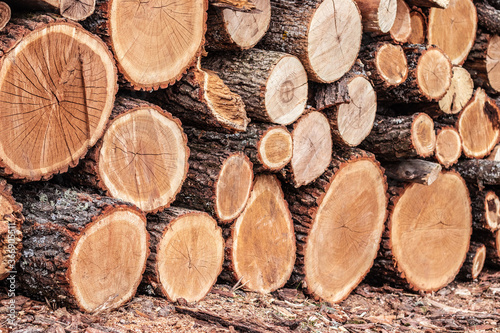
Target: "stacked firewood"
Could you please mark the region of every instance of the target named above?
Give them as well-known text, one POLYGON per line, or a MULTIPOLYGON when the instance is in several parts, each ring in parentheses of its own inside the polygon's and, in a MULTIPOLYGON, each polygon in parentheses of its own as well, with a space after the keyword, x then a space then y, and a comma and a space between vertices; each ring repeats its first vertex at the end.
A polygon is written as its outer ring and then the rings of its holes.
POLYGON ((300 286, 314 298, 336 303, 346 298, 365 276, 418 291, 438 291, 458 276, 469 279, 478 277, 484 263, 500 266, 500 200, 497 195, 500 183, 500 110, 495 102, 500 93, 500 37, 499 4, 492 0, 312 0, 185 0, 181 1, 79 0, 15 0, 0 4, 0 17, 6 24, 0 34, 0 175, 9 181, 0 180, 0 278, 6 278, 16 262, 18 289, 32 297, 93 312, 117 308, 132 298, 137 290, 175 300, 199 301, 219 278, 253 291, 269 293, 287 284, 300 286))

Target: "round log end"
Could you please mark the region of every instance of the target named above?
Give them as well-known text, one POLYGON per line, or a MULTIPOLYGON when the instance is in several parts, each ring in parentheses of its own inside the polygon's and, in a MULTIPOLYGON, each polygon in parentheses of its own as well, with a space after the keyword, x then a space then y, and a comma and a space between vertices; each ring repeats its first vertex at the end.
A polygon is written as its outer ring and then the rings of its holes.
POLYGON ((149 237, 146 228, 146 219, 138 210, 127 206, 110 206, 91 223, 76 243, 70 258, 69 269, 67 274, 72 292, 80 308, 88 312, 92 312, 118 308, 133 297, 142 278, 149 252, 149 237))
POLYGON ((462 152, 462 145, 459 133, 455 128, 451 127, 445 127, 440 129, 437 135, 436 139, 436 143, 435 154, 437 161, 441 164, 446 168, 448 168, 457 162, 462 152))
POLYGON ((244 208, 250 195, 253 179, 253 166, 247 156, 242 153, 235 153, 228 157, 224 162, 222 166, 216 182, 215 205, 215 211, 218 217, 221 222, 230 222, 240 215, 244 208))
POLYGON ((442 98, 448 90, 451 84, 452 74, 452 65, 449 58, 440 49, 429 47, 422 55, 418 61, 416 76, 417 78, 417 83, 422 94, 432 100, 438 100, 442 98))
POLYGON ((397 0, 397 10, 395 20, 393 25, 390 30, 390 34, 395 41, 401 43, 406 43, 408 40, 412 31, 411 22, 410 11, 409 7, 404 0, 397 0))
POLYGON ((262 293, 268 293, 282 287, 290 277, 294 266, 295 258, 295 240, 293 224, 288 205, 284 199, 280 183, 274 175, 260 175, 256 177, 251 196, 244 211, 235 223, 232 235, 232 248, 231 259, 235 277, 247 289, 262 293))
POLYGON ((488 191, 485 196, 484 203, 484 208, 486 225, 483 226, 494 232, 500 228, 500 200, 496 193, 492 191, 488 191))
POLYGON ((60 14, 64 17, 76 21, 82 21, 88 17, 94 12, 95 8, 95 4, 96 0, 60 0, 60 14))
POLYGON ((308 44, 307 48, 309 65, 308 72, 311 80, 326 83, 335 81, 342 77, 353 65, 357 57, 360 48, 362 32, 361 15, 355 3, 351 0, 335 0, 333 1, 325 0, 317 8, 310 23, 308 33, 308 44))
POLYGON ((180 122, 158 107, 150 104, 146 104, 132 109, 114 119, 108 128, 102 140, 102 144, 98 158, 98 172, 101 187, 108 191, 109 195, 134 204, 146 212, 155 212, 167 207, 174 200, 182 185, 188 170, 189 149, 187 147, 187 139, 182 129, 180 122))
POLYGON ((326 301, 336 303, 345 299, 364 277, 372 265, 377 253, 385 222, 387 202, 385 177, 379 165, 373 159, 361 158, 342 164, 331 180, 328 189, 320 204, 307 239, 304 257, 305 278, 308 292, 326 301))
POLYGON ((192 212, 183 215, 171 222, 165 230, 156 250, 156 271, 162 292, 170 301, 174 302, 181 297, 189 302, 199 301, 208 293, 222 270, 224 255, 224 241, 221 230, 214 219, 205 213, 192 212))
POLYGON ((8 22, 10 21, 11 17, 11 10, 8 4, 5 3, 0 1, 0 31, 4 29, 8 22))
POLYGON ((75 166, 80 158, 95 144, 102 134, 111 112, 117 87, 117 76, 113 59, 106 45, 98 38, 77 25, 70 23, 53 23, 36 30, 26 36, 9 52, 3 57, 0 72, 0 116, 2 120, 2 131, 0 135, 0 157, 7 173, 18 179, 37 180, 50 178, 54 173, 66 171, 69 166, 75 166))
POLYGON ((384 33, 389 32, 393 26, 397 15, 397 9, 398 5, 397 0, 380 0, 377 12, 378 26, 379 30, 384 33))
POLYGON ((454 66, 452 70, 452 80, 449 88, 445 95, 439 100, 439 106, 442 111, 447 114, 456 114, 460 112, 469 101, 473 95, 474 83, 469 72, 463 68, 458 66, 454 66))
POLYGON ((263 134, 258 144, 258 156, 264 167, 270 170, 275 171, 280 170, 289 163, 292 157, 293 149, 293 143, 291 135, 286 128, 281 126, 279 127, 273 127, 263 134))
POLYGON ((500 36, 494 35, 489 41, 487 50, 486 61, 486 70, 490 86, 496 91, 499 92, 500 90, 500 66, 498 66, 500 61, 500 36))
POLYGON ((420 113, 414 117, 411 128, 411 135, 412 143, 418 155, 422 157, 429 157, 434 153, 436 145, 436 136, 434 128, 434 122, 431 117, 424 113, 420 113))
POLYGON ((426 20, 424 15, 419 11, 412 11, 410 14, 411 32, 408 38, 408 43, 413 44, 424 44, 426 36, 426 20))
POLYGON ((471 277, 472 279, 476 279, 478 277, 482 270, 484 266, 486 258, 486 247, 484 244, 480 244, 482 245, 477 249, 472 261, 471 277))
POLYGON ((453 172, 443 172, 432 185, 424 185, 415 183, 408 186, 397 200, 391 215, 389 226, 391 248, 398 270, 414 290, 433 291, 440 289, 452 281, 458 272, 467 255, 472 229, 472 218, 469 194, 464 180, 457 174, 453 172))
POLYGON ((406 56, 401 46, 388 43, 384 43, 376 52, 375 65, 382 79, 389 85, 399 85, 407 79, 408 73, 408 68, 406 56))

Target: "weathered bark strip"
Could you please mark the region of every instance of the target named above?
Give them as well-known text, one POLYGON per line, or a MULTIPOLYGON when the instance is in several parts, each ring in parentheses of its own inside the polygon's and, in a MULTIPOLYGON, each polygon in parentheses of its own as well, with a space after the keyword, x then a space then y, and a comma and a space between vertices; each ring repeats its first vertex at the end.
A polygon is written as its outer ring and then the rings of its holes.
POLYGON ((467 160, 459 161, 454 168, 468 181, 474 182, 480 185, 500 185, 500 162, 490 160, 478 159, 473 159, 471 160, 467 160))
POLYGON ((202 67, 216 72, 228 87, 234 92, 240 95, 245 102, 245 108, 248 116, 257 120, 285 125, 292 123, 304 113, 307 100, 308 92, 307 74, 299 60, 295 57, 281 52, 267 51, 255 49, 251 49, 244 52, 232 53, 216 53, 202 60, 202 67))
POLYGON ((56 12, 65 18, 77 21, 81 21, 86 19, 94 12, 95 8, 96 0, 4 0, 17 9, 24 10, 43 10, 56 12))
POLYGON ((488 93, 495 94, 500 91, 500 69, 496 67, 500 61, 500 37, 496 35, 491 35, 478 31, 475 43, 469 54, 464 66, 470 72, 476 86, 484 88, 488 93))
POLYGON ((23 212, 26 218, 23 228, 23 255, 20 261, 17 276, 18 288, 34 298, 56 305, 75 307, 87 312, 98 312, 119 307, 132 298, 141 280, 148 256, 149 238, 146 228, 146 218, 138 209, 131 205, 111 198, 88 194, 46 183, 33 183, 15 189, 15 198, 24 205, 23 212))
POLYGON ((195 302, 204 298, 216 281, 222 269, 224 257, 224 242, 221 229, 217 226, 217 222, 206 213, 181 208, 171 207, 155 215, 148 215, 147 229, 150 235, 150 252, 141 288, 151 295, 161 295, 174 302, 181 298, 189 302, 195 302))
POLYGON ((326 83, 335 81, 344 75, 351 67, 355 61, 360 47, 362 31, 361 16, 355 3, 351 0, 336 0, 332 1, 318 0, 271 0, 271 23, 267 33, 258 45, 261 48, 288 53, 298 57, 306 69, 310 80, 326 83))
POLYGON ((460 271, 457 276, 457 278, 466 281, 474 280, 478 277, 482 270, 484 266, 486 258, 486 248, 484 244, 472 241, 471 241, 469 249, 464 263, 460 271))
POLYGON ((392 27, 396 18, 397 8, 397 0, 355 0, 360 10, 362 17, 363 28, 364 32, 378 32, 387 33, 392 27))
POLYGON ((402 182, 412 182, 427 185, 431 185, 437 178, 441 172, 442 168, 439 164, 424 160, 413 159, 411 160, 405 160, 395 163, 385 164, 384 166, 387 177, 402 182))
POLYGON ((413 6, 422 7, 432 7, 444 9, 448 7, 450 0, 407 0, 407 2, 413 6))
POLYGON ((371 155, 356 148, 335 152, 327 171, 311 184, 297 189, 285 185, 285 193, 293 217, 297 241, 297 259, 293 275, 289 282, 295 287, 300 283, 313 297, 336 303, 346 298, 368 272, 376 256, 386 216, 387 199, 386 192, 387 186, 383 171, 371 155))
POLYGON ((10 20, 11 18, 11 10, 9 6, 9 5, 4 2, 0 2, 0 31, 2 31, 10 20))
POLYGON ((477 12, 478 22, 480 26, 489 32, 496 35, 500 35, 500 11, 492 6, 486 3, 481 2, 477 2, 475 5, 477 12))

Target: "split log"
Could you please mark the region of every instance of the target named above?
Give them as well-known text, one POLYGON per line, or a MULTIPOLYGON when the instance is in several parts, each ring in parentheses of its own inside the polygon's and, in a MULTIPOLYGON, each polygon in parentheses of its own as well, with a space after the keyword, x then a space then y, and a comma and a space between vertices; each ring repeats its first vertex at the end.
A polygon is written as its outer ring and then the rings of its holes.
POLYGON ((256 0, 209 0, 209 4, 216 7, 223 8, 227 8, 235 11, 248 12, 254 12, 258 9, 257 8, 256 0))
POLYGON ((464 64, 464 67, 469 70, 476 86, 481 87, 491 94, 497 94, 500 90, 500 68, 496 68, 500 61, 500 36, 487 34, 479 32, 473 47, 468 56, 467 60, 464 64))
POLYGON ((345 299, 364 277, 370 268, 377 254, 386 216, 387 198, 386 193, 387 185, 383 171, 373 157, 357 149, 336 151, 330 165, 325 173, 313 183, 298 189, 288 186, 285 191, 286 198, 289 203, 294 221, 297 241, 297 262, 290 283, 295 286, 300 283, 310 295, 330 302, 337 303, 345 299))
POLYGON ((486 248, 484 244, 472 241, 471 241, 469 249, 464 263, 460 271, 457 276, 457 278, 466 281, 475 280, 479 275, 483 269, 486 258, 486 248))
POLYGON ((436 147, 435 154, 436 160, 446 168, 448 168, 457 163, 461 155, 462 151, 462 144, 460 136, 457 130, 452 127, 446 126, 439 129, 436 138, 436 147))
POLYGON ((12 195, 12 187, 4 179, 0 179, 0 280, 5 279, 14 269, 16 262, 20 259, 22 246, 22 225, 25 217, 22 214, 22 206, 16 202, 12 195))
POLYGON ((410 11, 410 8, 407 3, 403 0, 397 0, 397 10, 395 19, 392 27, 389 32, 390 35, 393 40, 399 43, 407 43, 412 31, 410 11))
POLYGON ((491 160, 477 159, 473 159, 471 160, 467 160, 459 161, 454 168, 468 181, 476 183, 481 186, 486 185, 500 185, 500 162, 495 161, 491 160))
POLYGON ((150 90, 164 88, 180 79, 187 69, 195 64, 202 49, 206 27, 206 13, 208 5, 208 0, 186 0, 164 4, 153 1, 96 0, 96 10, 83 24, 90 31, 100 36, 111 48, 115 57, 119 71, 134 89, 150 90))
POLYGON ((473 218, 473 227, 476 232, 494 232, 500 228, 500 199, 492 189, 485 189, 473 184, 469 184, 469 189, 472 199, 471 203, 473 218))
POLYGON ((389 32, 393 25, 396 17, 397 9, 397 0, 355 0, 355 1, 359 8, 362 17, 363 31, 366 32, 380 32, 385 33, 389 32))
POLYGON ((477 22, 477 17, 476 8, 471 0, 450 0, 449 6, 445 9, 435 8, 430 8, 428 20, 428 44, 437 46, 443 50, 449 57, 453 65, 461 65, 466 59, 469 52, 473 46, 476 34, 477 22))
POLYGON ((96 0, 4 0, 12 5, 15 9, 28 10, 43 10, 56 12, 65 18, 76 21, 80 21, 84 20, 94 12, 95 8, 96 0))
MULTIPOLYGON (((261 293, 268 293, 283 287, 291 275, 294 266, 296 249, 295 242, 295 237, 291 215, 287 203, 284 198, 280 183, 274 175, 262 175, 256 176, 250 197, 243 213, 239 216, 231 230, 231 234, 226 243, 227 260, 225 264, 226 271, 234 281, 238 281, 246 289, 261 293)), ((227 274, 221 277, 228 279, 227 274)))
POLYGON ((0 1, 0 31, 2 31, 10 20, 11 18, 11 9, 8 4, 5 3, 0 1))
POLYGON ((327 168, 331 160, 332 149, 333 145, 331 131, 329 122, 325 115, 316 111, 312 111, 303 116, 294 124, 294 128, 292 132, 293 148, 292 158, 289 167, 285 169, 283 173, 285 178, 296 187, 306 185, 320 176, 327 168))
POLYGON ((217 53, 202 60, 202 66, 217 73, 227 86, 234 92, 240 95, 245 103, 245 108, 248 116, 253 119, 285 125, 291 124, 301 116, 305 109, 308 92, 307 74, 298 58, 281 52, 267 51, 255 49, 251 49, 244 52, 223 54, 217 53))
POLYGON ((490 154, 492 150, 498 142, 500 137, 500 110, 493 99, 489 98, 481 88, 478 88, 474 96, 464 108, 460 114, 457 123, 457 128, 460 134, 462 141, 462 146, 464 154, 468 157, 473 158, 482 158, 490 154), (479 132, 478 128, 482 129, 479 132))
POLYGON ((13 19, 7 26, 5 32, 0 33, 0 49, 3 55, 0 73, 0 117, 2 121, 2 131, 0 137, 0 145, 1 173, 12 178, 31 181, 50 178, 53 174, 66 171, 69 166, 73 167, 97 141, 101 137, 113 106, 114 96, 117 89, 116 69, 112 56, 103 42, 76 24, 44 15, 33 15, 28 19, 13 19))
POLYGON ((226 8, 210 6, 208 12, 206 40, 206 49, 210 51, 219 50, 249 49, 255 46, 267 32, 271 18, 271 9, 270 0, 254 0, 254 5, 255 9, 251 12, 244 12, 226 8))
POLYGON ((185 131, 188 137, 188 141, 196 145, 202 145, 205 143, 216 145, 218 150, 224 149, 234 152, 242 152, 252 161, 254 173, 269 172, 275 172, 280 170, 288 164, 292 158, 293 146, 292 136, 288 130, 282 126, 263 123, 250 123, 246 131, 232 134, 228 134, 212 131, 201 130, 191 127, 185 127, 185 131))
POLYGON ((456 114, 460 112, 472 97, 474 90, 474 83, 469 72, 465 69, 459 66, 454 66, 452 70, 452 78, 450 87, 444 96, 439 100, 438 105, 441 111, 447 114, 456 114))
POLYGON ((427 31, 426 33, 427 26, 427 22, 426 17, 421 10, 412 10, 410 14, 411 30, 410 36, 408 38, 408 43, 413 44, 424 44, 426 39, 427 31))
POLYGON ((421 7, 433 7, 438 8, 445 9, 449 6, 450 2, 450 0, 407 0, 410 5, 421 7))
POLYGON ((15 187, 15 198, 24 205, 23 212, 26 218, 23 228, 23 248, 17 276, 18 288, 32 297, 53 305, 75 307, 87 312, 99 312, 120 307, 134 296, 143 274, 149 252, 149 238, 146 228, 146 218, 138 209, 131 205, 111 198, 88 194, 46 183, 34 183, 21 187, 15 187))
POLYGON ((215 220, 205 213, 179 208, 172 207, 154 215, 149 215, 147 226, 150 236, 150 252, 143 280, 143 288, 150 294, 163 296, 174 302, 181 298, 189 302, 195 302, 203 299, 215 283, 219 274, 221 273, 224 259, 224 240, 222 236, 222 231, 215 220))
POLYGON ((306 69, 310 80, 326 83, 335 81, 342 77, 354 64, 360 47, 362 31, 361 16, 355 3, 351 0, 271 0, 271 23, 267 33, 258 45, 261 48, 288 53, 298 57, 306 69))
POLYGON ((429 161, 416 159, 410 159, 384 165, 385 171, 387 177, 401 182, 412 182, 427 185, 431 185, 438 177, 442 169, 441 165, 429 161))
POLYGON ((220 130, 225 129, 230 132, 239 131, 245 131, 250 120, 246 114, 244 102, 239 95, 231 91, 215 73, 210 71, 202 70, 199 65, 190 69, 181 79, 181 80, 165 90, 159 90, 147 95, 147 99, 167 110, 180 119, 183 124, 197 126, 201 128, 210 128, 220 130))
POLYGON ((376 117, 372 131, 360 146, 364 149, 374 153, 379 158, 383 160, 396 160, 402 158, 407 158, 428 157, 433 155, 435 150, 436 140, 433 120, 427 114, 419 113, 414 115, 408 116, 391 117, 379 116, 376 117))
POLYGON ((500 35, 500 21, 499 23, 500 15, 500 11, 487 3, 481 2, 477 2, 475 5, 477 11, 478 21, 479 25, 486 30, 491 33, 495 35, 500 35))
POLYGON ((142 210, 148 213, 156 212, 169 206, 179 191, 187 174, 189 151, 187 147, 187 139, 179 121, 157 106, 135 99, 123 97, 118 97, 115 103, 110 122, 103 137, 71 174, 70 179, 84 185, 102 189, 108 196, 132 203, 142 210))
POLYGON ((469 194, 464 180, 457 174, 453 172, 443 172, 434 183, 428 186, 414 183, 407 186, 403 189, 399 187, 392 187, 388 192, 392 195, 390 206, 390 215, 387 228, 384 234, 379 254, 370 273, 370 278, 388 281, 395 285, 400 285, 418 291, 435 291, 445 286, 453 280, 459 271, 467 255, 472 231, 472 219, 469 194))

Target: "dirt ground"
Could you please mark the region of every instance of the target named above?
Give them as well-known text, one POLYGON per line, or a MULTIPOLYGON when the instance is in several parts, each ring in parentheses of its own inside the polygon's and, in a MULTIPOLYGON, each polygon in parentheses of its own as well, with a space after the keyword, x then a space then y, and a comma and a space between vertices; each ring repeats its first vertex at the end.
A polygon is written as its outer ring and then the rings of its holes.
POLYGON ((0 294, 0 332, 85 332, 89 333, 110 332, 500 332, 500 272, 486 271, 481 274, 478 280, 471 282, 454 282, 437 292, 430 294, 420 294, 384 286, 373 286, 362 282, 343 303, 333 305, 314 301, 295 289, 282 289, 270 295, 261 295, 222 285, 216 285, 203 301, 196 304, 188 304, 184 302, 170 303, 162 298, 138 295, 120 309, 105 313, 87 314, 63 308, 51 309, 44 303, 21 296, 16 297, 17 326, 7 328, 7 306, 10 300, 4 290, 0 294))

